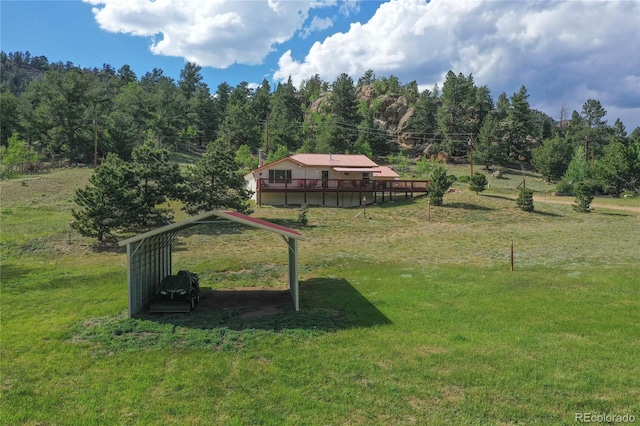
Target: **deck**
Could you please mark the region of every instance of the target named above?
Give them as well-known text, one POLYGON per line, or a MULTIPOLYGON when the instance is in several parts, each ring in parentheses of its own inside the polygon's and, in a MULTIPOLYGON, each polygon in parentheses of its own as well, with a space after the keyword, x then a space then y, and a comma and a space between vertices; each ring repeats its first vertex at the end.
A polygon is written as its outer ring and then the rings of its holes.
POLYGON ((326 200, 332 200, 335 195, 336 206, 340 206, 340 194, 351 193, 358 193, 359 204, 362 204, 363 197, 368 197, 369 202, 383 202, 387 199, 391 201, 394 195, 404 194, 406 198, 428 193, 429 180, 356 180, 334 179, 271 179, 259 178, 257 184, 257 197, 258 205, 262 206, 262 193, 279 193, 284 194, 284 205, 288 204, 289 194, 303 194, 303 201, 307 204, 307 194, 322 194, 322 205, 326 205, 326 200))

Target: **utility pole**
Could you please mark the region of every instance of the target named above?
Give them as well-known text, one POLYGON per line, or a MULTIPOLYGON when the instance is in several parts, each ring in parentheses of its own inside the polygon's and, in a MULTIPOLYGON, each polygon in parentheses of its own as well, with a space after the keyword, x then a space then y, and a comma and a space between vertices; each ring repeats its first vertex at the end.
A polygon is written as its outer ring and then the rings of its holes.
POLYGON ((268 156, 269 150, 269 113, 267 113, 266 118, 266 124, 265 122, 266 128, 266 152, 268 156))
POLYGON ((469 143, 468 141, 469 146, 470 160, 470 175, 473 176, 473 135, 471 134, 469 138, 469 143))
POLYGON ((94 111, 94 168, 97 168, 98 158, 98 148, 97 127, 97 107, 94 111))

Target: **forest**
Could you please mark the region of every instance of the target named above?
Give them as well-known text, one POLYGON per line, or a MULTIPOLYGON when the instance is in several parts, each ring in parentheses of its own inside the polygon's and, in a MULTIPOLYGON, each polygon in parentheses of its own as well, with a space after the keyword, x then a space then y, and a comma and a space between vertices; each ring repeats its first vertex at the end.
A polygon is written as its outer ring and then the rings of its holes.
POLYGON ((258 164, 258 155, 269 161, 297 152, 361 153, 385 162, 386 155, 401 152, 411 158, 430 158, 443 151, 454 161, 472 161, 489 169, 498 166, 534 169, 550 182, 559 182, 560 192, 570 192, 575 183, 589 181, 594 192, 618 195, 626 190, 635 191, 640 185, 640 127, 629 133, 619 118, 609 125, 606 111, 598 100, 586 99, 581 111, 568 112, 564 106, 559 106, 559 120, 530 107, 526 86, 510 96, 503 92, 494 100, 489 87, 476 85, 473 76, 449 71, 442 86, 420 91, 415 80, 403 84, 396 76, 378 76, 370 69, 356 81, 345 72, 329 83, 316 74, 295 87, 290 80, 273 87, 265 78, 257 88, 244 81, 234 87, 222 81, 213 92, 204 82, 199 64, 186 62, 177 82, 158 68, 138 77, 127 64, 117 69, 105 63, 99 68, 81 68, 70 62, 51 63, 45 56, 33 56, 28 52, 1 53, 0 101, 1 105, 0 149, 4 177, 45 167, 70 164, 99 165, 112 153, 129 162, 135 149, 150 139, 164 149, 201 152, 212 142, 224 144, 235 153, 239 168, 252 168, 258 164))

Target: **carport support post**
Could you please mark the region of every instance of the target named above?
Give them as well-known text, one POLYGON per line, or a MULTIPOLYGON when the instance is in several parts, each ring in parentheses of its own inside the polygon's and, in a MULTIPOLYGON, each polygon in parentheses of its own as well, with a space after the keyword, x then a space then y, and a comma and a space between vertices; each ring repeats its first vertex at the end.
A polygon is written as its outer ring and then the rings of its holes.
POLYGON ((297 248, 297 241, 292 238, 285 238, 288 245, 289 263, 289 286, 293 301, 296 313, 299 310, 299 294, 298 271, 297 248))
POLYGON ((129 318, 132 318, 134 314, 133 310, 134 300, 134 295, 133 284, 134 278, 133 274, 134 274, 132 262, 131 244, 127 244, 126 249, 127 247, 127 256, 128 286, 128 314, 129 318))

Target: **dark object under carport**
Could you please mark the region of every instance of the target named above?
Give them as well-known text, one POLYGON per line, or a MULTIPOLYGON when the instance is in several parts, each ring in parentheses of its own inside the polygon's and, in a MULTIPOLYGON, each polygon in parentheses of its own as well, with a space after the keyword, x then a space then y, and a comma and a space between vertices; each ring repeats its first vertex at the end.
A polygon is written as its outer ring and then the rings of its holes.
POLYGON ((150 313, 157 313, 191 312, 194 308, 195 304, 199 302, 200 296, 199 279, 198 275, 189 271, 182 270, 176 275, 170 275, 163 278, 150 305, 150 313))

